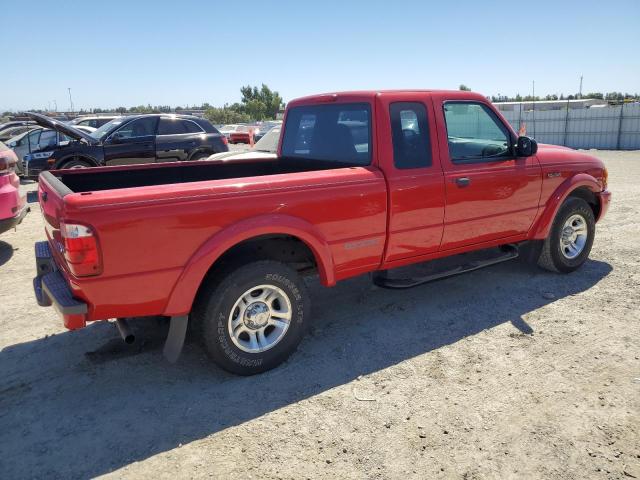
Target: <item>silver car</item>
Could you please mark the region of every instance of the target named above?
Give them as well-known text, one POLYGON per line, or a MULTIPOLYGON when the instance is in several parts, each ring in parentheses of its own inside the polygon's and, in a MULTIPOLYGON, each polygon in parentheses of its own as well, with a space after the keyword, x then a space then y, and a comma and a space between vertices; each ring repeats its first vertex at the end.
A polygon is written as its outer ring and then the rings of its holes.
POLYGON ((48 147, 52 147, 57 145, 64 141, 68 141, 67 137, 57 131, 43 128, 37 128, 13 137, 6 142, 7 146, 12 149, 18 158, 18 163, 16 167, 16 172, 19 176, 24 175, 24 166, 23 162, 25 155, 44 149, 48 147))

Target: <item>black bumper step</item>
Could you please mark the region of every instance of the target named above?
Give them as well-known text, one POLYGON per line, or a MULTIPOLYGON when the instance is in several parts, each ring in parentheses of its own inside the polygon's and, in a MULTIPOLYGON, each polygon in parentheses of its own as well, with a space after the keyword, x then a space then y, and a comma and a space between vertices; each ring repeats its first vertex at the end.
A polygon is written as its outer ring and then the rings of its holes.
MULTIPOLYGON (((506 245, 501 247, 499 251, 487 251, 475 252, 448 257, 446 260, 449 264, 457 260, 461 263, 452 265, 447 268, 433 268, 427 274, 408 277, 393 277, 388 274, 393 270, 387 270, 373 273, 373 283, 378 286, 383 288, 402 289, 414 287, 426 283, 450 277, 507 261, 517 258, 519 254, 517 246, 513 245, 506 245)), ((424 265, 436 264, 441 260, 435 260, 430 262, 425 262, 424 265)))
POLYGON ((74 298, 68 285, 65 279, 57 269, 53 260, 48 242, 43 241, 35 243, 35 251, 37 275, 33 280, 33 285, 34 291, 37 301, 40 306, 51 306, 52 304, 63 314, 67 315, 86 314, 88 310, 87 304, 74 298))
POLYGON ((50 244, 46 241, 35 242, 35 250, 36 266, 37 270, 36 275, 41 276, 56 269, 53 262, 52 256, 49 245, 50 244))

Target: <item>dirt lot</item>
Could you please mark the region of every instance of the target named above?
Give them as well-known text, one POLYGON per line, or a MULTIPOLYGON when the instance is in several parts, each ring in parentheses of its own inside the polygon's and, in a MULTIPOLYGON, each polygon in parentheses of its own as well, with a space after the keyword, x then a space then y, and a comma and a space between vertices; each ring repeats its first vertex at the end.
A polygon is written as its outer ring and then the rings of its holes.
POLYGON ((406 291, 392 291, 373 288, 366 277, 348 281, 326 290, 313 279, 311 285, 315 325, 294 356, 283 367, 259 376, 244 378, 229 375, 212 365, 195 342, 189 342, 179 363, 170 366, 161 357, 161 334, 154 321, 142 322, 136 329, 146 339, 141 346, 124 349, 112 323, 99 323, 77 332, 66 332, 53 310, 36 307, 30 280, 34 274, 33 243, 44 236, 37 204, 17 231, 1 235, 0 247, 0 478, 84 478, 102 476, 117 478, 553 478, 640 478, 640 152, 593 152, 607 162, 614 202, 606 219, 599 225, 591 260, 579 271, 567 276, 537 271, 515 261, 406 291))

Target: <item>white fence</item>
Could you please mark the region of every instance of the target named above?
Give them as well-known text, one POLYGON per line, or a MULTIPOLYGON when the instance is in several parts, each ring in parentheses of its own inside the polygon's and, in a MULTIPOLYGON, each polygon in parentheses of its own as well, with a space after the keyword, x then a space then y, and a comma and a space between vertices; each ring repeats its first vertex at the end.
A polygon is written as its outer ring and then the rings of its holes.
MULTIPOLYGON (((517 132, 522 124, 526 125, 526 134, 534 138, 541 143, 555 144, 584 149, 608 149, 631 150, 640 149, 640 104, 635 103, 623 105, 580 109, 549 110, 531 111, 519 110, 519 106, 515 106, 514 110, 500 111, 517 132)), ((495 106, 500 110, 500 104, 496 102, 495 106)))

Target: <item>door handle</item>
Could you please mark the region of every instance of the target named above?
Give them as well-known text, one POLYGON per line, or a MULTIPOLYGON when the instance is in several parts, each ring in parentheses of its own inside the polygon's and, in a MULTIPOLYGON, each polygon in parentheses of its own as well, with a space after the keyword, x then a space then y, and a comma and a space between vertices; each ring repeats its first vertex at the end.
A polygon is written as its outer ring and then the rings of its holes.
POLYGON ((471 182, 470 178, 466 177, 458 177, 460 178, 456 178, 455 183, 460 187, 465 187, 469 186, 471 182))

